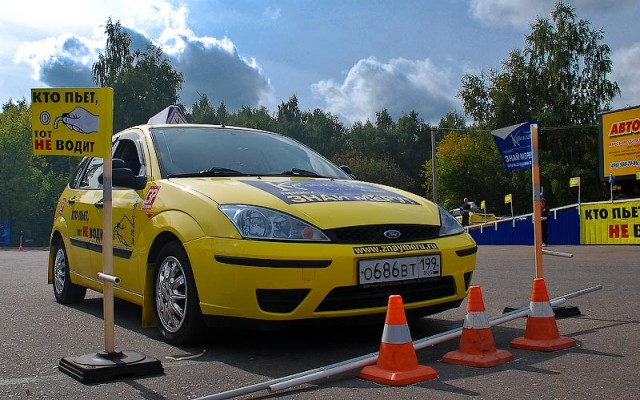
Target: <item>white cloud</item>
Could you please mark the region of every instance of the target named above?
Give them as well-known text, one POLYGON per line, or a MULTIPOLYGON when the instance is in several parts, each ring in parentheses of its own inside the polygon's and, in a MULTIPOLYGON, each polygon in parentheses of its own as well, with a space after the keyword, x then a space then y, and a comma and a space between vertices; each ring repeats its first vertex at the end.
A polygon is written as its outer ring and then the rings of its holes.
MULTIPOLYGON (((242 58, 231 40, 226 37, 221 39, 205 36, 198 37, 189 27, 188 19, 189 13, 187 6, 175 7, 165 1, 111 1, 108 10, 97 6, 92 15, 93 30, 84 25, 64 27, 77 33, 54 33, 45 39, 22 42, 18 44, 14 54, 14 62, 26 64, 31 68, 33 79, 46 85, 60 87, 79 87, 94 86, 91 76, 91 66, 97 61, 99 53, 103 53, 106 40, 104 25, 109 16, 114 22, 119 21, 132 38, 132 49, 144 50, 145 44, 149 42, 161 47, 175 69, 183 73, 185 79, 181 93, 181 102, 188 107, 195 103, 201 94, 206 94, 214 106, 222 101, 233 111, 243 105, 250 106, 264 105, 272 101, 273 91, 269 81, 262 73, 255 60, 242 58)), ((80 21, 91 10, 82 2, 73 14, 80 21)), ((58 12, 61 7, 57 2, 50 12, 58 12)), ((50 2, 45 2, 42 7, 48 8, 50 2)))
POLYGON ((614 100, 613 108, 623 108, 629 106, 633 106, 640 105, 640 69, 637 68, 640 63, 640 42, 629 47, 618 49, 612 53, 613 68, 611 79, 617 82, 621 90, 621 96, 614 100))
POLYGON ((332 80, 324 80, 312 85, 312 91, 326 102, 328 111, 345 119, 349 122, 375 120, 375 113, 386 108, 392 117, 396 118, 402 114, 414 109, 425 121, 436 122, 446 113, 455 110, 459 106, 454 102, 455 88, 451 83, 452 78, 449 70, 437 68, 429 59, 414 61, 400 58, 391 60, 387 63, 382 63, 371 57, 359 61, 351 68, 343 82, 339 83, 332 80))
POLYGON ((510 25, 516 28, 525 30, 528 29, 530 24, 534 22, 537 16, 541 16, 546 17, 553 6, 556 0, 471 0, 469 6, 469 13, 472 18, 477 20, 486 25, 491 25, 495 26, 504 25, 510 25))

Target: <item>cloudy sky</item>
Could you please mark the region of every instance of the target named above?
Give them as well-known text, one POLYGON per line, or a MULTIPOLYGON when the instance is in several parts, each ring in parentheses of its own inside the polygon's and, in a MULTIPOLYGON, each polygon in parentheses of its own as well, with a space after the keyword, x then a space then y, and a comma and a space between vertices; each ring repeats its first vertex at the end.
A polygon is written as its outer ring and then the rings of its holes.
MULTIPOLYGON (((498 68, 510 50, 523 47, 524 39, 537 15, 548 17, 555 0, 184 0, 22 0, 3 3, 0 15, 0 101, 28 98, 32 87, 94 87, 90 74, 91 66, 105 47, 104 25, 109 16, 129 30, 138 45, 148 40, 161 47, 175 68, 183 73, 185 78, 180 101, 189 108, 204 93, 216 107, 222 100, 233 111, 244 105, 253 107, 266 106, 273 114, 279 104, 296 94, 301 110, 323 109, 347 122, 373 120, 376 112, 386 108, 395 119, 402 113, 415 109, 425 121, 436 122, 448 111, 462 112, 461 102, 455 96, 464 73, 498 68)), ((595 29, 604 28, 604 42, 611 47, 614 70, 611 78, 620 84, 622 95, 614 101, 614 108, 638 105, 640 101, 640 37, 637 32, 640 10, 637 0, 567 0, 576 10, 578 17, 589 20, 595 29)))

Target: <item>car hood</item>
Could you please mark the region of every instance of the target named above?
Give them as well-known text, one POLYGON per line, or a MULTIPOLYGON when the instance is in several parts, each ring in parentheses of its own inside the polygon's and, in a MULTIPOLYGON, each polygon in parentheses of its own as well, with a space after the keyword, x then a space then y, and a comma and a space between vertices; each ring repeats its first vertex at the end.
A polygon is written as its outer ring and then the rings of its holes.
POLYGON ((440 225, 439 211, 437 206, 423 198, 402 190, 386 186, 358 181, 308 178, 248 178, 175 178, 170 180, 174 183, 186 187, 207 197, 218 204, 237 204, 256 205, 278 210, 295 216, 324 229, 345 226, 352 226, 378 224, 413 224, 440 225))

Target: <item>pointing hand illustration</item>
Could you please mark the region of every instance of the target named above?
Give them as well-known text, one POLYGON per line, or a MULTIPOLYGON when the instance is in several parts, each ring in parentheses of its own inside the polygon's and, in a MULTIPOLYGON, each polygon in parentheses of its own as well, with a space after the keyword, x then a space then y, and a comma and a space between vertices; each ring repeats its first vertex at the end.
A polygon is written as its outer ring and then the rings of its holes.
POLYGON ((77 107, 68 113, 64 113, 55 119, 54 124, 54 129, 58 129, 58 123, 61 122, 65 124, 69 129, 85 134, 93 133, 98 131, 99 117, 93 114, 87 110, 81 107, 77 107))

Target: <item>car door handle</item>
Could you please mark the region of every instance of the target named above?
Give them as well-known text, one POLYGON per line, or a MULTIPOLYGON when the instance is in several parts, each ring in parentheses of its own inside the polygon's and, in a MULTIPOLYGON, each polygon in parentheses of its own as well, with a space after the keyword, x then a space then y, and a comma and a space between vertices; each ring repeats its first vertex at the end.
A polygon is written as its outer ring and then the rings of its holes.
POLYGON ((100 199, 100 200, 94 203, 94 206, 97 208, 102 208, 104 207, 103 200, 104 199, 100 199))
POLYGON ((72 205, 75 204, 76 200, 76 197, 74 196, 68 200, 68 203, 72 205))

